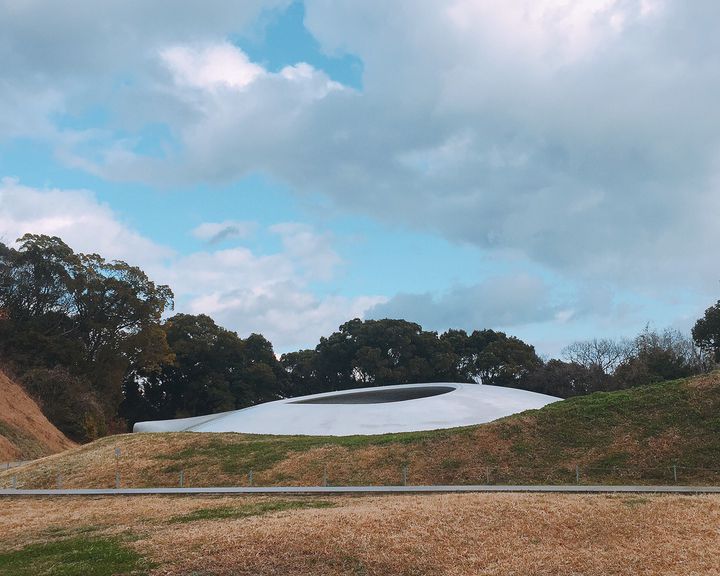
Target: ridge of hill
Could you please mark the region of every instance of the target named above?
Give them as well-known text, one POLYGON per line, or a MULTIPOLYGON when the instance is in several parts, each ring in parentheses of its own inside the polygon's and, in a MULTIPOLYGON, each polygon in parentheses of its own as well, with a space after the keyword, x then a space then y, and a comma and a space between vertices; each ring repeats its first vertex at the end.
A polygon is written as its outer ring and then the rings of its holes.
MULTIPOLYGON (((59 472, 66 487, 113 487, 118 472, 123 487, 176 486, 182 470, 185 486, 248 485, 250 470, 255 485, 320 485, 325 479, 332 485, 373 484, 401 484, 405 472, 409 484, 574 483, 578 472, 582 483, 672 483, 676 473, 678 482, 687 484, 718 483, 720 473, 720 371, 707 375, 614 392, 604 392, 570 399, 479 426, 415 433, 342 437, 270 436, 224 433, 197 433, 129 434, 110 437, 31 463, 14 472, 20 487, 52 487, 59 472)), ((9 484, 10 472, 0 473, 0 486, 9 484)))
POLYGON ((49 422, 35 402, 27 394, 23 388, 8 378, 4 373, 0 371, 0 462, 27 460, 54 454, 76 446, 77 445, 64 436, 53 424, 49 422))

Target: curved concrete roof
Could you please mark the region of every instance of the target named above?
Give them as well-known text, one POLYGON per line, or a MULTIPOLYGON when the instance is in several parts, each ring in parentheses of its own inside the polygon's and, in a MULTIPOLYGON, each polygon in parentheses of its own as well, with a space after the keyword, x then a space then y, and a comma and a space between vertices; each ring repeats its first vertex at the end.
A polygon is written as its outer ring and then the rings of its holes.
POLYGON ((287 435, 330 435, 334 436, 378 434, 450 428, 484 423, 525 410, 538 408, 561 399, 554 397, 513 388, 457 383, 428 383, 345 390, 276 401, 225 413, 182 419, 142 422, 134 424, 133 432, 168 432, 172 431, 229 432, 287 435))

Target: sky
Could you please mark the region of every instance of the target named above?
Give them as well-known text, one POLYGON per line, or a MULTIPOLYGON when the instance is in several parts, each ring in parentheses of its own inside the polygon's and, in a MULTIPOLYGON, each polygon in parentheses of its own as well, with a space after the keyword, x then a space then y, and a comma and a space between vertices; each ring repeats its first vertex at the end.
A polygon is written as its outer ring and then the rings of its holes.
POLYGON ((431 330, 492 328, 520 337, 547 357, 558 356, 565 344, 595 337, 631 337, 648 325, 687 330, 720 295, 717 248, 720 237, 720 36, 716 32, 720 6, 715 0, 307 0, 302 2, 283 0, 103 0, 0 0, 0 241, 12 245, 24 232, 58 235, 75 250, 128 261, 175 291, 175 312, 204 313, 241 336, 262 332, 280 352, 309 348, 351 318, 404 318, 431 330))

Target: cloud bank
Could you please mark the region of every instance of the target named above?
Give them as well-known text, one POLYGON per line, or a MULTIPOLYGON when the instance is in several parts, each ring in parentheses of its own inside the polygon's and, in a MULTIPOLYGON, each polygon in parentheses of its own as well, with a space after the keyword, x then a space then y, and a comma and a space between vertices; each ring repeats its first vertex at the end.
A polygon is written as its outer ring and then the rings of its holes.
MULTIPOLYGON (((113 180, 129 179, 162 186, 198 183, 227 184, 254 173, 265 173, 299 195, 321 194, 339 209, 475 246, 496 258, 522 259, 574 283, 600 284, 644 298, 671 300, 679 289, 691 289, 708 296, 717 292, 716 247, 720 239, 716 218, 720 207, 720 112, 720 36, 716 32, 720 4, 711 0, 605 0, 590 3, 561 0, 501 0, 397 1, 305 0, 305 25, 327 54, 353 54, 363 62, 362 91, 346 88, 306 62, 291 62, 276 72, 251 59, 231 41, 252 29, 262 11, 283 10, 287 2, 213 2, 189 3, 77 2, 68 7, 37 2, 0 3, 0 67, 0 138, 29 137, 51 142, 65 161, 113 180), (102 129, 73 128, 57 120, 99 103, 107 108, 108 120, 102 129), (158 152, 148 153, 142 130, 158 125, 167 128, 158 152)), ((483 283, 465 295, 461 288, 442 294, 400 294, 377 310, 388 314, 413 309, 433 321, 478 315, 495 319, 493 309, 475 305, 495 298, 498 311, 509 307, 503 292, 483 283)), ((229 286, 203 297, 219 312, 242 308, 229 286)), ((529 305, 518 295, 526 323, 554 315, 552 305, 529 305)), ((301 267, 327 279, 338 263, 328 254, 301 267)), ((294 237, 284 250, 315 249, 298 231, 276 230, 283 238, 294 237)), ((260 257, 217 251, 211 256, 263 267, 260 257)), ((295 305, 316 312, 322 306, 304 290, 295 305)), ((271 296, 262 290, 242 297, 264 303, 271 296)), ((215 237, 206 229, 197 233, 210 242, 215 237)), ((500 313, 499 322, 523 321, 500 313)), ((289 274, 291 284, 308 281, 289 274)))

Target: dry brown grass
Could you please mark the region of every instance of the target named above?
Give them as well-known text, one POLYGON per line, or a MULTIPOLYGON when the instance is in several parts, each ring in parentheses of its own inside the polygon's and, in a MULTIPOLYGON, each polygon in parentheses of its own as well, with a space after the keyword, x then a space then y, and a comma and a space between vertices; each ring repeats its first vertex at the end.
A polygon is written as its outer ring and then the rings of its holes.
POLYGON ((589 576, 658 575, 720 575, 720 497, 488 494, 442 495, 332 498, 335 508, 286 511, 242 519, 206 520, 182 524, 167 523, 170 517, 200 509, 241 506, 273 499, 269 497, 175 497, 11 499, 2 500, 4 515, 0 516, 1 550, 20 549, 27 544, 93 530, 93 537, 130 531, 139 537, 129 545, 158 565, 152 575, 360 575, 504 576, 577 575, 589 576))
POLYGON ((0 461, 8 461, 22 459, 36 458, 68 449, 75 445, 47 420, 36 403, 30 398, 20 386, 10 380, 4 373, 0 371, 0 461))

